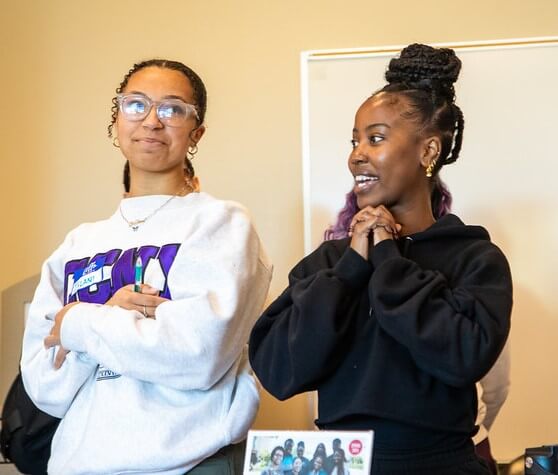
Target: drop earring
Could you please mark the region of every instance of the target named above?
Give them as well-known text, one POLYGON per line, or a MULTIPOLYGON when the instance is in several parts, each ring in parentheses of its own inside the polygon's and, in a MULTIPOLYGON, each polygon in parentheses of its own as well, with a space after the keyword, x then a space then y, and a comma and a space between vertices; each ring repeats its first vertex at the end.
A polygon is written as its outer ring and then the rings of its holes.
POLYGON ((187 154, 187 158, 191 161, 193 160, 195 156, 198 151, 198 148, 196 143, 194 143, 194 145, 188 147, 187 154))
POLYGON ((437 157, 434 159, 433 159, 426 169, 426 177, 430 178, 431 177, 437 162, 437 157))

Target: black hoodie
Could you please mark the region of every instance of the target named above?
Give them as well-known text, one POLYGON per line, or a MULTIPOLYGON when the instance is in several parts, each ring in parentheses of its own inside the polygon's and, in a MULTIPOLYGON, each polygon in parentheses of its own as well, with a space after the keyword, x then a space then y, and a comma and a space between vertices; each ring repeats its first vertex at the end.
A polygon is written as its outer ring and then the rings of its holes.
POLYGON ((397 240, 385 240, 371 248, 368 262, 349 247, 349 239, 326 242, 295 266, 289 276, 289 287, 265 310, 252 331, 249 350, 251 364, 264 387, 280 400, 302 392, 317 390, 319 401, 318 427, 341 429, 376 429, 376 441, 382 443, 384 426, 397 447, 406 436, 398 437, 397 430, 404 427, 408 434, 430 433, 468 438, 474 433, 477 405, 475 384, 492 366, 504 345, 509 331, 512 302, 512 285, 509 267, 503 253, 492 243, 485 229, 478 226, 466 226, 455 215, 446 215, 425 231, 397 240))

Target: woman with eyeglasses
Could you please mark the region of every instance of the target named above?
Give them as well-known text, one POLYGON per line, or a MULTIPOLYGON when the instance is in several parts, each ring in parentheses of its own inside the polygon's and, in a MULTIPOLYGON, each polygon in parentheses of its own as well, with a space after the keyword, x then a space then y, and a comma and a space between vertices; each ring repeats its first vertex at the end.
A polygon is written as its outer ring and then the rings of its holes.
POLYGON ((282 469, 281 465, 285 452, 283 446, 276 446, 272 451, 270 457, 269 463, 267 467, 262 472, 261 470, 261 475, 284 475, 284 471, 282 469))
POLYGON ((347 237, 327 241, 296 265, 289 275, 289 286, 262 314, 250 336, 250 362, 264 387, 281 400, 312 389, 318 391, 318 428, 326 430, 374 430, 374 448, 371 475, 411 474, 416 475, 490 474, 475 452, 471 437, 476 431, 477 396, 474 384, 493 366, 508 337, 512 304, 512 280, 507 260, 483 227, 464 224, 455 214, 438 215, 439 203, 446 198, 438 176, 441 169, 459 159, 465 120, 455 101, 454 85, 462 65, 454 50, 413 43, 390 61, 386 74, 387 84, 360 105, 352 125, 348 167, 352 175, 356 207, 346 224, 347 237))
POLYGON ((134 65, 121 82, 114 99, 109 133, 127 161, 129 191, 109 219, 76 227, 43 265, 41 279, 32 303, 25 332, 21 365, 26 390, 39 408, 62 419, 53 440, 48 472, 55 474, 155 473, 159 474, 216 473, 234 466, 233 474, 242 473, 243 443, 258 408, 258 390, 248 368, 245 346, 251 328, 266 297, 272 269, 245 209, 237 203, 219 200, 197 191, 190 172, 184 173, 205 131, 206 89, 198 75, 182 63, 164 60, 151 60, 134 65))

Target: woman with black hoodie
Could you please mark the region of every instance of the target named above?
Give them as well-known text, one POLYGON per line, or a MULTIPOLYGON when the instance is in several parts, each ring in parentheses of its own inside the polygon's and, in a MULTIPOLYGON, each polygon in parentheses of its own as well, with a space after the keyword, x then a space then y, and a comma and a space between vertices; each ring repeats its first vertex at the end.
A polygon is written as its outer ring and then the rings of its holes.
POLYGON ((412 474, 418 475, 489 474, 485 465, 476 457, 470 437, 476 432, 475 421, 477 404, 475 384, 489 370, 500 353, 509 332, 512 301, 512 282, 507 260, 482 227, 465 225, 456 215, 448 214, 439 218, 437 212, 447 196, 437 174, 443 166, 458 160, 463 134, 464 116, 455 102, 454 85, 462 64, 452 50, 413 44, 391 61, 386 76, 388 84, 362 104, 355 116, 349 167, 354 179, 357 212, 350 218, 348 238, 326 241, 291 270, 288 288, 268 307, 252 331, 250 342, 250 361, 264 387, 281 400, 306 391, 318 390, 319 403, 317 425, 322 429, 375 431, 372 474, 412 474))

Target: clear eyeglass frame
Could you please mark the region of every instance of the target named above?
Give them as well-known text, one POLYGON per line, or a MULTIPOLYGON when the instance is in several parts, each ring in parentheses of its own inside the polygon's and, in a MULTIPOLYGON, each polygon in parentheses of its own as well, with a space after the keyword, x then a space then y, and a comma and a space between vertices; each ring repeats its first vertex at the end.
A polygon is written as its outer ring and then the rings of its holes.
POLYGON ((134 94, 118 94, 117 99, 119 110, 125 119, 132 121, 142 121, 148 116, 154 106, 156 106, 156 113, 159 120, 166 125, 173 127, 183 127, 191 117, 195 117, 199 122, 199 116, 195 106, 177 98, 170 98, 159 101, 154 101, 142 94, 132 93, 134 94), (144 105, 142 112, 138 112, 128 108, 127 105, 133 108, 135 103, 144 105))

